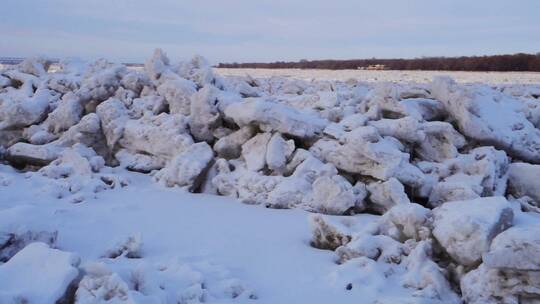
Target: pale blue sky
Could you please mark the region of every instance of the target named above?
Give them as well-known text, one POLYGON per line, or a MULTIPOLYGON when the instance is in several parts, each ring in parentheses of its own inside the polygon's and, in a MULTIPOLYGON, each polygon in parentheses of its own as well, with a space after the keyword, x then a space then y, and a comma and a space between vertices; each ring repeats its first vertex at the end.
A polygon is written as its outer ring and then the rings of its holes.
POLYGON ((0 0, 0 56, 18 56, 47 55, 53 57, 77 56, 90 59, 100 57, 125 61, 142 61, 149 56, 154 48, 162 47, 173 60, 187 58, 196 53, 207 57, 211 62, 296 60, 300 59, 345 58, 445 56, 491 54, 526 52, 533 53, 540 52, 540 0, 377 0, 289 1, 225 0, 219 1, 127 0, 0 0))

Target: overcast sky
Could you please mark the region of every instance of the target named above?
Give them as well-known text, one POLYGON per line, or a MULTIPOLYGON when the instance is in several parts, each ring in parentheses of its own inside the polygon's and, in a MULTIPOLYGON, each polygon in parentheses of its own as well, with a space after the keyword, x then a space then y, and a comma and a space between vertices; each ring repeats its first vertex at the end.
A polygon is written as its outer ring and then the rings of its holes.
POLYGON ((78 56, 89 59, 103 57, 113 60, 142 62, 157 47, 163 48, 172 59, 185 59, 197 53, 207 57, 212 63, 223 62, 267 61, 333 58, 372 58, 473 55, 525 52, 533 53, 540 52, 540 0, 334 0, 330 1, 308 0, 301 1, 223 0, 207 1, 139 0, 0 0, 0 56, 20 56, 43 55, 54 57, 78 56))

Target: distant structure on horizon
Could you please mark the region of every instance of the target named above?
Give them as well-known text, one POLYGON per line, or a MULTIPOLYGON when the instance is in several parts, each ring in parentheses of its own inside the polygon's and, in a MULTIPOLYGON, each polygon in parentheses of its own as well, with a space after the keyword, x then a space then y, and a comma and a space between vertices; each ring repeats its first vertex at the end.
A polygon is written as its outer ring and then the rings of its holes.
POLYGON ((373 64, 375 65, 370 65, 366 67, 365 66, 359 67, 356 68, 359 70, 388 70, 388 68, 383 64, 373 64))

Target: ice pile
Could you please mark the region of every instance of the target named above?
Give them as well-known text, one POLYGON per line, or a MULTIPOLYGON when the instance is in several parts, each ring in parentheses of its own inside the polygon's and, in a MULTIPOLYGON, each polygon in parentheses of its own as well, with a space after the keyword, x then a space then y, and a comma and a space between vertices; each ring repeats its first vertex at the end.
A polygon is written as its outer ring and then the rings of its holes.
MULTIPOLYGON (((129 186, 129 182, 115 175, 116 170, 128 170, 151 174, 155 181, 168 187, 177 186, 193 192, 230 196, 250 204, 260 204, 273 208, 302 208, 313 212, 334 215, 352 215, 362 212, 382 215, 374 226, 352 229, 318 215, 312 219, 315 247, 335 250, 337 263, 354 268, 378 269, 407 288, 413 288, 419 301, 449 303, 521 303, 540 301, 539 226, 517 220, 525 213, 539 225, 540 192, 540 101, 528 86, 490 87, 478 84, 458 84, 444 76, 428 84, 365 83, 356 81, 306 81, 282 78, 220 77, 202 57, 194 57, 191 61, 172 64, 162 50, 156 50, 141 72, 102 60, 89 64, 65 61, 58 72, 48 73, 48 62, 42 58, 27 59, 20 65, 0 71, 0 160, 27 172, 30 178, 49 178, 54 184, 54 196, 79 203, 109 188, 129 186)), ((130 298, 121 279, 101 266, 91 269, 79 285, 77 295, 108 293, 104 288, 116 288, 119 297, 130 298)), ((199 298, 202 291, 193 289, 190 294, 199 298)))

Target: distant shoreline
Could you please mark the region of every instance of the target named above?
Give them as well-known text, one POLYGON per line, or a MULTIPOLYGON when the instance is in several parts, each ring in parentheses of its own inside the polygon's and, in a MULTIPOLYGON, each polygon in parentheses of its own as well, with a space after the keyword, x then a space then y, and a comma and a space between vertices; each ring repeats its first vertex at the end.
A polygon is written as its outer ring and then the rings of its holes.
MULTIPOLYGON (((5 65, 15 65, 21 63, 25 59, 27 58, 21 57, 0 57, 0 64, 5 65)), ((129 63, 121 63, 129 67, 144 67, 144 63, 131 63, 127 62, 129 63)), ((56 64, 60 63, 60 59, 52 58, 47 60, 52 64, 56 64)))
MULTIPOLYGON (((262 65, 249 63, 233 64, 231 65, 221 63, 212 67, 215 69, 224 71, 227 70, 238 70, 240 74, 246 71, 259 71, 264 74, 283 71, 291 72, 295 74, 301 73, 318 72, 339 73, 339 72, 356 74, 357 73, 377 75, 381 75, 391 73, 414 73, 418 72, 433 73, 462 73, 513 74, 525 74, 536 75, 540 74, 540 69, 536 70, 517 70, 513 69, 503 70, 461 70, 439 69, 394 69, 390 68, 378 69, 339 68, 306 67, 300 68, 293 65, 284 67, 276 66, 271 63, 262 63, 262 65)), ((0 57, 0 68, 21 63, 26 58, 18 57, 0 57)), ((137 63, 129 62, 127 63, 120 63, 130 68, 139 69, 144 68, 144 63, 137 63)), ((59 59, 49 59, 52 66, 57 67, 61 60, 59 59)), ((540 52, 539 55, 535 55, 540 63, 540 52)), ((398 60, 396 59, 387 59, 390 60, 398 60)), ((347 60, 342 61, 347 62, 347 60)))
POLYGON ((367 73, 374 72, 378 73, 393 72, 435 72, 470 73, 480 73, 484 74, 487 73, 500 74, 504 73, 513 74, 524 74, 522 73, 540 74, 540 71, 479 71, 457 70, 394 70, 390 69, 380 70, 370 70, 348 69, 336 69, 308 68, 301 69, 299 68, 243 68, 245 67, 231 68, 225 67, 213 66, 214 69, 221 70, 249 70, 272 71, 317 71, 340 72, 363 72, 367 73))
MULTIPOLYGON (((324 60, 305 60, 285 62, 286 61, 279 61, 266 63, 258 62, 232 63, 219 63, 213 68, 243 69, 287 69, 310 70, 355 70, 378 71, 448 71, 471 72, 540 72, 540 52, 536 54, 526 54, 522 53, 507 55, 479 56, 445 57, 426 57, 410 59, 358 59, 336 60, 332 59, 324 60)), ((0 64, 5 65, 14 65, 23 61, 25 57, 0 57, 0 64)), ((121 63, 129 67, 141 68, 144 67, 144 63, 131 62, 121 63)), ((53 64, 57 64, 61 60, 54 58, 48 60, 53 64)))
POLYGON ((254 68, 277 69, 302 69, 345 70, 375 70, 412 71, 473 71, 482 72, 540 72, 540 53, 532 54, 517 53, 519 54, 486 56, 440 57, 426 57, 410 59, 359 59, 337 60, 330 59, 326 60, 304 60, 287 62, 283 61, 279 61, 267 63, 256 62, 240 63, 221 63, 216 66, 220 68, 254 68))

